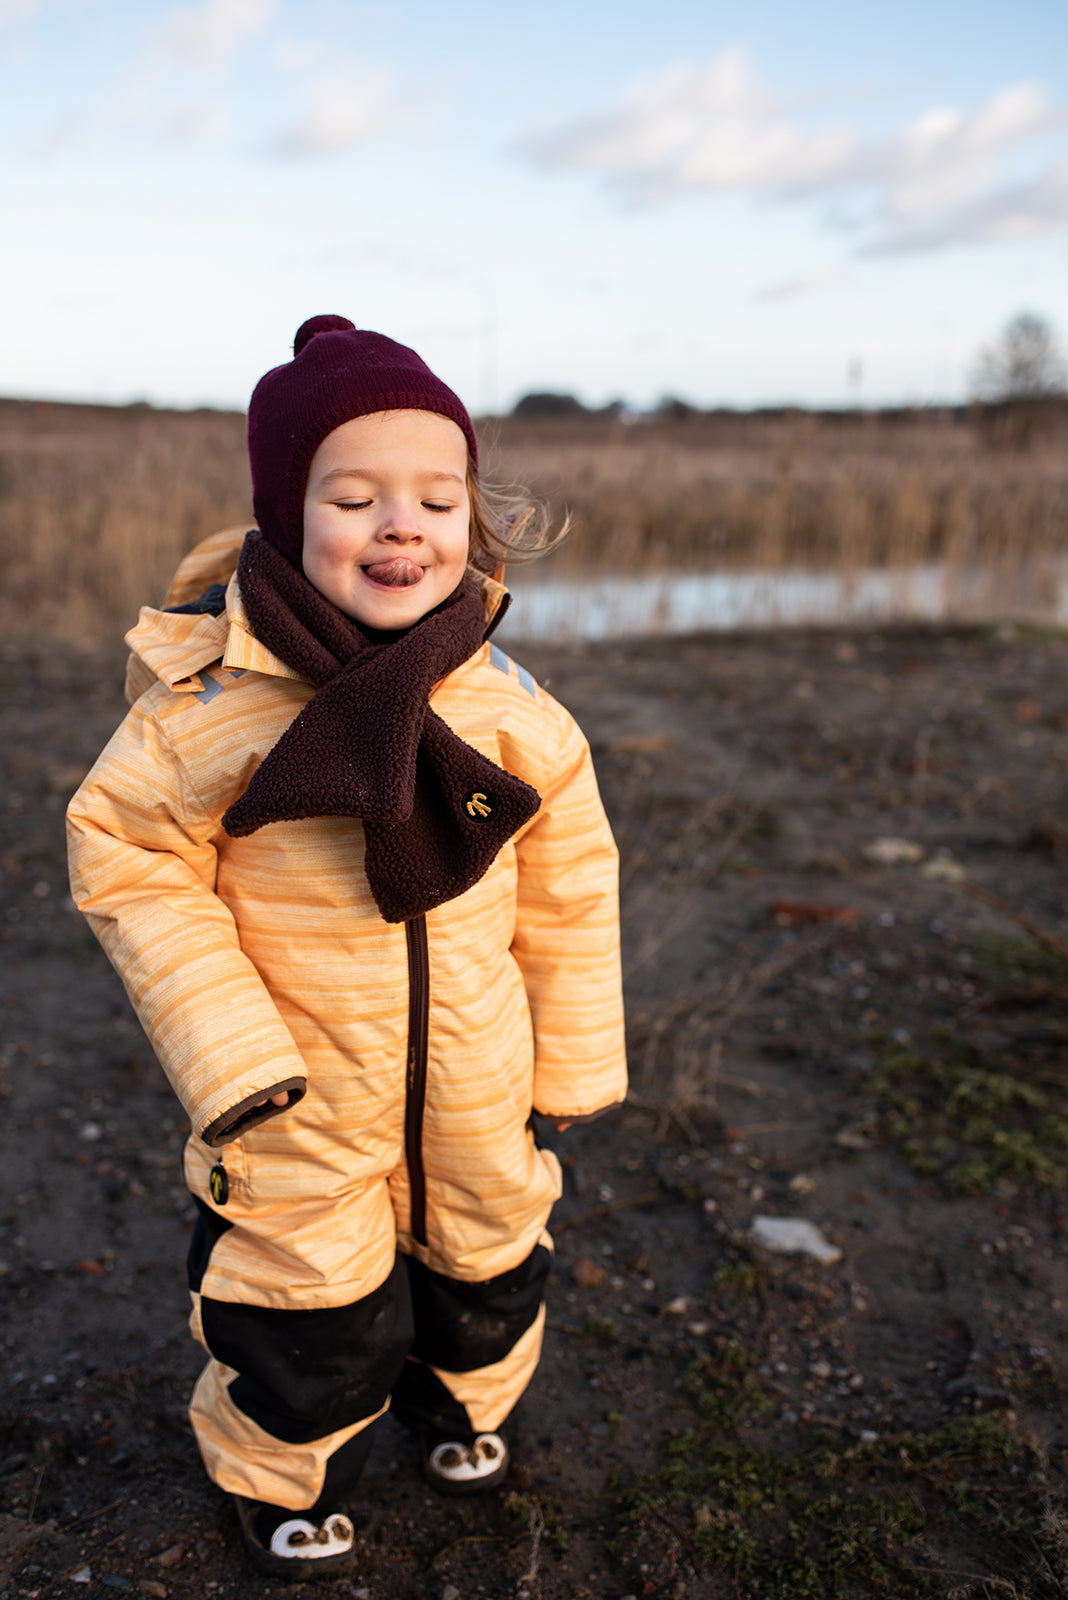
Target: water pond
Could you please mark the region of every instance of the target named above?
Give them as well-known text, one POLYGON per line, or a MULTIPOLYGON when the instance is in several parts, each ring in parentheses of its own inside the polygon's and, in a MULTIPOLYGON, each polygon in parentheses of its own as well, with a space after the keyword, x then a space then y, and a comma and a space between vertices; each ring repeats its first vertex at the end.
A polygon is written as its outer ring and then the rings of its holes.
POLYGON ((646 635, 800 626, 885 624, 898 622, 978 621, 1011 618, 1054 624, 1068 623, 1068 582, 1065 574, 974 571, 930 563, 908 567, 874 568, 850 574, 806 570, 711 572, 680 572, 574 577, 563 580, 512 571, 507 575, 514 602, 501 634, 510 640, 565 641, 571 639, 595 640, 646 635))

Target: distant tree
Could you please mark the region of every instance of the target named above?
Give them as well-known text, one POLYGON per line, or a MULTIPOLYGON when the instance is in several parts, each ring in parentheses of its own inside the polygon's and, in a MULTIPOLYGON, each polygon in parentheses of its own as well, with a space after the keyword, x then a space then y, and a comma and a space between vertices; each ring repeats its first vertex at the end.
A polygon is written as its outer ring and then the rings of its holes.
POLYGON ((696 408, 688 402, 674 396, 668 395, 662 398, 657 407, 657 415, 664 420, 684 422, 696 415, 696 408))
POLYGON ((586 412, 586 407, 572 395, 555 393, 532 393, 524 396, 517 401, 513 409, 513 415, 520 417, 556 417, 577 416, 586 412))
POLYGON ((615 399, 592 414, 628 425, 634 424, 641 419, 641 412, 625 399, 615 399))
POLYGON ((1035 313, 1021 312, 1011 319, 994 342, 980 350, 971 374, 971 391, 976 398, 991 402, 1045 399, 1064 395, 1068 390, 1068 367, 1049 320, 1035 313))

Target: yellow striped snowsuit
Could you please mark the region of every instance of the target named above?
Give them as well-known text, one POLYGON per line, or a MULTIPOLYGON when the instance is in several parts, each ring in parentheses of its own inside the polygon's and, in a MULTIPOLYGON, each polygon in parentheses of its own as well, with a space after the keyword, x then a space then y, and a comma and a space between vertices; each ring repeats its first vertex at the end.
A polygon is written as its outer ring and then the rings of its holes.
MULTIPOLYGON (((598 796, 587 746, 572 718, 491 642, 435 687, 430 705, 465 741, 539 791, 542 807, 469 892, 403 926, 384 922, 364 878, 362 823, 330 818, 272 824, 245 838, 228 837, 219 818, 314 691, 252 637, 232 578, 221 617, 144 610, 129 638, 134 706, 71 803, 68 819, 73 893, 127 987, 144 1027, 192 1123, 184 1170, 201 1215, 190 1258, 194 1329, 211 1355, 193 1397, 192 1416, 208 1471, 223 1488, 298 1510, 318 1498, 330 1459, 389 1403, 432 1430, 462 1415, 476 1432, 497 1427, 529 1381, 540 1352, 549 1211, 560 1190, 557 1160, 533 1141, 531 1110, 573 1121, 621 1100, 625 1092, 614 847, 598 796), (304 1098, 233 1137, 216 1131, 281 1083, 304 1098), (209 1174, 222 1163, 229 1194, 213 1201, 209 1174)), ((182 567, 166 603, 178 605, 233 568, 239 541, 230 532, 205 542, 182 567)), ((487 611, 492 615, 502 591, 486 580, 487 611)))

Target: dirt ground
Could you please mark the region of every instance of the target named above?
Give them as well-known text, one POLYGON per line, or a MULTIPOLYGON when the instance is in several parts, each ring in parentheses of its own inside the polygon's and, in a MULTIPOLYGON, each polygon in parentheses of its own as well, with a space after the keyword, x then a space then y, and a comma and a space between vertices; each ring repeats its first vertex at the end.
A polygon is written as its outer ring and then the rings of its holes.
MULTIPOLYGON (((1068 1446, 1068 1270, 1063 1169, 1068 1162, 1067 947, 1068 638, 1002 631, 717 636, 514 653, 575 712, 589 734, 622 852, 633 1099, 613 1120, 547 1138, 565 1163, 545 1359, 512 1424, 515 1464, 508 1489, 478 1502, 437 1501, 420 1482, 414 1446, 386 1419, 356 1507, 360 1564, 333 1591, 365 1600, 592 1597, 1051 1596, 1068 1589, 1068 1523, 1061 1513, 1068 1446), (814 1223, 835 1259, 772 1253, 750 1231, 758 1215, 814 1223)), ((203 1478, 183 1408, 200 1361, 185 1329, 184 1255, 193 1223, 178 1164, 185 1126, 113 974, 67 898, 61 828, 64 801, 120 717, 120 658, 8 654, 3 671, 3 1126, 0 1599, 135 1593, 176 1600, 281 1592, 248 1569, 227 1503, 203 1478)))

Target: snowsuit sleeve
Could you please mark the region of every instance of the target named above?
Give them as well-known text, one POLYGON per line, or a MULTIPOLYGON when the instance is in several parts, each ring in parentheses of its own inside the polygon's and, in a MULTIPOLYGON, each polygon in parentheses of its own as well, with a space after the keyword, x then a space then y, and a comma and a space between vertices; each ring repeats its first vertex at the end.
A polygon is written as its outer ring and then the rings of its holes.
POLYGON ((534 1028, 535 1052, 534 1109, 557 1120, 579 1120, 621 1102, 627 1088, 620 967, 617 852, 598 792, 588 745, 576 725, 567 717, 567 733, 549 779, 541 784, 542 807, 517 843, 518 887, 516 931, 512 949, 524 977, 534 1028))
POLYGON ((256 969, 242 951, 232 914, 215 892, 217 819, 201 803, 152 709, 155 696, 149 693, 133 708, 71 802, 67 817, 72 893, 122 980, 143 1026, 198 1136, 218 1146, 283 1108, 254 1103, 287 1088, 291 1105, 304 1096, 306 1065, 256 969))

